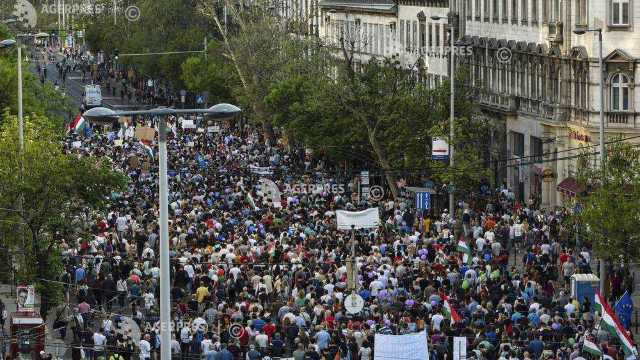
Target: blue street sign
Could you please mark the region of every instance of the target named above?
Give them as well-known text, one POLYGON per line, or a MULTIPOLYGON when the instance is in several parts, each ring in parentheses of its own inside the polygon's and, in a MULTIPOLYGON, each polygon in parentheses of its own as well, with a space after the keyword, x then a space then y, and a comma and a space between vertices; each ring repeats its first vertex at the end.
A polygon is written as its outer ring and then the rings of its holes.
POLYGON ((430 195, 432 195, 428 192, 416 192, 416 208, 419 209, 430 209, 430 195))
POLYGON ((199 94, 196 98, 196 102, 199 104, 203 104, 204 102, 204 96, 200 95, 199 94))

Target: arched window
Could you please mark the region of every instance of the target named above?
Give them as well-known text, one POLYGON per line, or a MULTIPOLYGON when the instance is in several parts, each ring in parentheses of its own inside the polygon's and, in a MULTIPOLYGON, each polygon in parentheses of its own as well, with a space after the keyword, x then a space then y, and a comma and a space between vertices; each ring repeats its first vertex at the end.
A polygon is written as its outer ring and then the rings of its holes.
POLYGON ((611 86, 611 109, 615 111, 624 111, 629 110, 629 82, 627 77, 623 74, 616 74, 612 77, 611 86))

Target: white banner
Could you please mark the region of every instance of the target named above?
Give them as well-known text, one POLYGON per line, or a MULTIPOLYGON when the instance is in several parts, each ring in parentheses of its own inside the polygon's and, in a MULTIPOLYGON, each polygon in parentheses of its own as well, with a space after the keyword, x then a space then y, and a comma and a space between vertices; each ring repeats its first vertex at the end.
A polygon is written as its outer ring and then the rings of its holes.
POLYGON ((261 183, 259 194, 264 197, 270 200, 271 204, 276 208, 282 208, 281 199, 281 193, 277 185, 271 179, 262 178, 258 181, 261 183))
POLYGON ((466 360, 467 356, 466 346, 467 344, 467 338, 465 337, 454 337, 453 340, 453 360, 466 360))
POLYGON ((262 176, 269 175, 273 175, 273 172, 270 167, 262 167, 251 165, 249 165, 249 170, 253 173, 259 175, 264 175, 262 176))
POLYGON ((375 334, 374 360, 422 360, 429 359, 429 354, 427 344, 427 334, 423 331, 419 333, 402 335, 391 335, 375 334))
POLYGON ((340 210, 336 210, 337 226, 338 230, 351 230, 353 225, 355 229, 365 229, 376 228, 380 225, 379 209, 377 208, 370 208, 366 210, 355 212, 340 210))
POLYGON ((185 129, 195 129, 196 127, 196 126, 193 120, 183 120, 182 123, 182 128, 185 129))

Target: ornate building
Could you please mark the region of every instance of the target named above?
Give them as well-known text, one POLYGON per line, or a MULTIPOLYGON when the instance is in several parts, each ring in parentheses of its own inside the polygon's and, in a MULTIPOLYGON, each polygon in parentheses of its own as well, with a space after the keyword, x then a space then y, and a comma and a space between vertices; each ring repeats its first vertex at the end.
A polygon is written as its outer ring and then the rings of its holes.
POLYGON ((495 165, 503 171, 496 171, 521 201, 533 200, 546 207, 558 205, 569 200, 580 190, 574 178, 577 168, 577 156, 585 152, 596 153, 599 140, 600 107, 604 106, 605 141, 615 136, 621 136, 634 143, 640 142, 639 106, 640 96, 635 90, 635 73, 640 57, 640 23, 634 20, 640 16, 640 3, 627 0, 451 0, 329 0, 319 0, 319 35, 335 43, 344 32, 362 41, 358 53, 359 61, 367 61, 371 57, 398 55, 405 66, 422 59, 430 84, 436 84, 448 76, 448 22, 456 20, 457 64, 469 70, 469 85, 476 89, 479 103, 489 117, 506 126, 506 145, 495 165), (599 44, 597 31, 578 35, 573 31, 601 29, 604 61, 604 104, 600 104, 600 69, 598 64, 599 44))
POLYGON ((634 91, 636 63, 640 53, 639 34, 633 21, 633 14, 640 14, 640 5, 624 0, 458 0, 460 27, 464 32, 460 42, 473 47, 472 56, 458 58, 471 70, 471 83, 477 90, 482 107, 507 123, 507 151, 505 164, 508 168, 507 183, 521 200, 536 199, 544 206, 559 205, 574 196, 579 189, 573 177, 576 171, 577 155, 585 151, 596 152, 599 140, 600 82, 598 60, 598 32, 587 32, 582 35, 574 34, 575 30, 602 29, 605 86, 604 84, 605 140, 614 136, 623 136, 636 143, 640 132, 636 108, 640 98, 634 91))

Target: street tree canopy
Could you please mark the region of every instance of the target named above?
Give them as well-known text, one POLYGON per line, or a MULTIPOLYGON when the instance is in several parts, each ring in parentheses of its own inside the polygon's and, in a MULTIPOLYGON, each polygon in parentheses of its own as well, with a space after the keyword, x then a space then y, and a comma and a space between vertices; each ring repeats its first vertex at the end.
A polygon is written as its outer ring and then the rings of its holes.
POLYGON ((596 255, 606 259, 616 259, 620 258, 627 262, 636 262, 640 257, 640 228, 638 227, 640 210, 640 149, 633 145, 616 138, 607 145, 606 159, 604 163, 604 172, 587 160, 594 158, 592 154, 584 155, 580 161, 578 179, 579 183, 586 189, 585 193, 580 195, 577 200, 580 205, 581 211, 575 216, 586 225, 587 234, 591 241, 596 255))
POLYGON ((112 170, 111 164, 94 157, 79 157, 64 153, 61 143, 63 131, 61 126, 56 126, 49 118, 35 114, 25 118, 25 151, 20 151, 17 134, 17 118, 6 111, 3 115, 4 122, 0 127, 0 208, 4 209, 0 213, 3 247, 16 249, 17 253, 22 255, 20 263, 19 280, 39 285, 42 296, 43 315, 47 312, 47 307, 60 300, 59 288, 45 282, 55 279, 61 270, 58 249, 60 240, 74 241, 80 236, 71 225, 71 220, 88 211, 92 211, 106 206, 107 196, 113 192, 122 190, 126 182, 126 176, 112 170))

